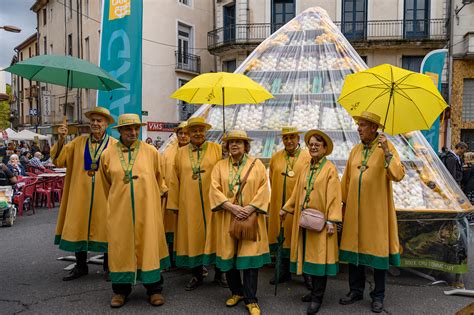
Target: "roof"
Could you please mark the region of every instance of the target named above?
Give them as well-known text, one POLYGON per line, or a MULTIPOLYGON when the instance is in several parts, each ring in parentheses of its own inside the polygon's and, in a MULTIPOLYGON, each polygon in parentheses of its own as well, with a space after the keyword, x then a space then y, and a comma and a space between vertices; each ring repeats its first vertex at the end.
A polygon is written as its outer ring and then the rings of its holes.
POLYGON ((30 10, 34 11, 36 13, 41 9, 47 4, 49 0, 36 0, 34 4, 31 6, 30 10))
POLYGON ((26 39, 21 43, 14 48, 15 50, 19 51, 25 48, 31 44, 33 44, 37 39, 37 33, 34 33, 26 39))

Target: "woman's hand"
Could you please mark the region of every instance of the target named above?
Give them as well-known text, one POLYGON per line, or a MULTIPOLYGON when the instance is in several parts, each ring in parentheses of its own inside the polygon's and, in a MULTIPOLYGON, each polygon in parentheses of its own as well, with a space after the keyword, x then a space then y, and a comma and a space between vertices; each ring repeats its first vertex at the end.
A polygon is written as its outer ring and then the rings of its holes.
POLYGON ((224 203, 222 207, 225 210, 231 212, 234 216, 238 216, 242 208, 241 206, 233 204, 230 202, 228 201, 224 203))
POLYGON ((329 223, 329 222, 326 224, 327 228, 327 232, 329 235, 333 235, 335 231, 335 227, 333 223, 329 223))
POLYGON ((244 220, 248 218, 256 209, 252 206, 248 205, 244 207, 243 207, 236 216, 238 220, 244 220))

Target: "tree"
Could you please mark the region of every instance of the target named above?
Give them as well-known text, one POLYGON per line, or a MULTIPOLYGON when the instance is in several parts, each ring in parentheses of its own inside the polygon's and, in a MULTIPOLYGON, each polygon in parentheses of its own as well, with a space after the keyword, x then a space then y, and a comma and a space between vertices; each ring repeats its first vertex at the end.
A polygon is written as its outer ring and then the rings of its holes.
MULTIPOLYGON (((4 130, 11 126, 10 125, 9 116, 10 118, 10 105, 8 100, 0 102, 0 130, 4 130)), ((11 91, 11 87, 8 83, 6 86, 6 93, 10 96, 10 100, 12 96, 11 91)))

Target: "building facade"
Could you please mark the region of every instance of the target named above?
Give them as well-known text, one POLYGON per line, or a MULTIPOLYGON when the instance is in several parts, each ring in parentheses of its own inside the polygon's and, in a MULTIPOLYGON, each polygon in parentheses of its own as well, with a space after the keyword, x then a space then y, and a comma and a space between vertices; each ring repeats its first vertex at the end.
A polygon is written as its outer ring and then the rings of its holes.
POLYGON ((452 0, 451 23, 450 49, 451 55, 450 61, 451 63, 451 91, 450 95, 451 115, 450 123, 451 135, 451 139, 450 143, 452 147, 460 141, 464 141, 470 146, 470 150, 474 150, 474 20, 472 17, 474 14, 474 3, 469 3, 473 1, 452 0))

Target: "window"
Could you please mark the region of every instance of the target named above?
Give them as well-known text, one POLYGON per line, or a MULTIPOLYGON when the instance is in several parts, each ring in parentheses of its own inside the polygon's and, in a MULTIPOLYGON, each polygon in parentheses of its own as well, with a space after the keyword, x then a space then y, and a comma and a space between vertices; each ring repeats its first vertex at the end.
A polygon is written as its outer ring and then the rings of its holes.
POLYGON ((85 6, 85 13, 87 20, 89 17, 89 0, 85 0, 84 4, 85 6))
POLYGON ((72 0, 69 0, 68 7, 68 18, 71 19, 73 14, 73 9, 72 0))
POLYGON ((51 54, 55 53, 53 51, 53 44, 50 44, 49 53, 51 54))
POLYGON ((90 44, 89 37, 86 37, 85 40, 85 59, 88 61, 90 61, 90 44))
POLYGON ((192 29, 191 27, 181 23, 179 23, 178 26, 178 63, 187 64, 188 64, 189 60, 188 60, 190 52, 193 46, 192 43, 192 29))
POLYGON ((45 7, 42 11, 43 26, 44 25, 48 24, 47 23, 47 11, 45 7))
POLYGON ((224 21, 223 19, 224 27, 224 42, 234 41, 235 37, 235 26, 236 22, 235 9, 235 4, 231 4, 223 7, 223 13, 224 21))
POLYGON ((67 45, 67 49, 68 55, 72 56, 73 54, 73 48, 72 37, 72 33, 68 35, 67 45))
POLYGON ((29 58, 33 57, 32 56, 32 49, 30 46, 28 49, 29 54, 29 58))
POLYGON ((416 72, 420 72, 421 64, 424 58, 424 56, 402 56, 402 68, 412 71, 416 72))
POLYGON ((47 43, 47 36, 44 36, 43 41, 43 54, 47 54, 47 46, 48 48, 47 43))
POLYGON ((222 71, 227 72, 233 73, 236 69, 236 60, 234 59, 232 60, 224 61, 222 65, 222 71))
POLYGON ((462 120, 465 121, 474 121, 474 79, 464 79, 463 89, 462 104, 462 120))
POLYGON ((183 4, 187 6, 191 6, 191 0, 179 0, 179 3, 183 4))
POLYGON ((405 0, 404 9, 404 33, 406 38, 426 38, 428 34, 429 30, 429 0, 405 0))
MULTIPOLYGON (((185 121, 189 119, 195 111, 196 110, 196 106, 187 103, 183 101, 178 101, 179 107, 179 121, 185 121)), ((178 89, 189 81, 182 79, 178 79, 178 89)))
POLYGON ((295 0, 272 0, 272 31, 275 31, 295 17, 295 0))
POLYGON ((23 52, 20 52, 20 61, 21 61, 25 60, 23 58, 23 52))
POLYGON ((364 39, 366 34, 367 14, 367 0, 343 0, 342 11, 342 31, 346 38, 354 40, 359 40, 364 39))

